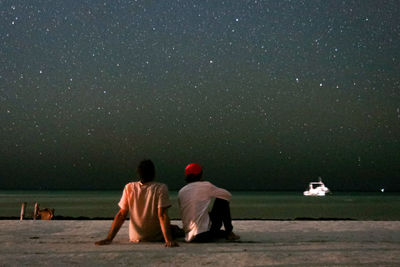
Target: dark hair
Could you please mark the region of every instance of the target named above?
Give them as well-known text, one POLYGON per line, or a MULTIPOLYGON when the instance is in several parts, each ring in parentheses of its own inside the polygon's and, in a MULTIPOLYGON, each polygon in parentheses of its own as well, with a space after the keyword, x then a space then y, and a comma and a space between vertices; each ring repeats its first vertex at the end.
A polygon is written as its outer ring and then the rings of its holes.
POLYGON ((198 173, 200 174, 190 174, 185 176, 185 181, 188 183, 199 181, 201 180, 203 173, 203 172, 198 173))
POLYGON ((137 168, 137 172, 139 176, 140 181, 144 183, 149 182, 154 180, 155 176, 155 167, 152 161, 147 159, 146 160, 142 160, 139 164, 137 168))

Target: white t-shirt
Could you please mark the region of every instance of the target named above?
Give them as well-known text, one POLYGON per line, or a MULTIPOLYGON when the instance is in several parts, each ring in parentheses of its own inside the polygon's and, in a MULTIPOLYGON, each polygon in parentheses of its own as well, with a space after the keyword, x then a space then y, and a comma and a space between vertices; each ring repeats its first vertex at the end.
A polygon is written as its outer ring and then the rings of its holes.
POLYGON ((168 189, 165 184, 154 182, 149 182, 144 184, 140 182, 132 182, 125 186, 121 199, 118 205, 122 209, 129 210, 130 217, 129 230, 129 237, 131 242, 150 241, 159 241, 163 240, 162 232, 158 216, 158 208, 171 206, 168 193, 168 189))
POLYGON ((198 234, 209 231, 211 226, 209 217, 208 208, 212 198, 219 198, 230 201, 232 197, 230 193, 226 190, 215 186, 207 181, 196 181, 188 184, 181 189, 178 194, 178 198, 183 226, 185 233, 185 240, 189 242, 198 234))

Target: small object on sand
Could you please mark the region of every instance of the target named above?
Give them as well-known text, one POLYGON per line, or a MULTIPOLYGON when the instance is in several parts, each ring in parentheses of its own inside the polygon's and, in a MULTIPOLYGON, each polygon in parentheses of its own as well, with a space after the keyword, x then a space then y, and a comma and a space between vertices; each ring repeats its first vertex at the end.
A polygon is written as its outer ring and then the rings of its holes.
POLYGON ((55 209, 52 209, 46 208, 41 210, 40 210, 37 216, 38 216, 37 218, 41 220, 52 220, 54 216, 54 213, 55 209))
POLYGON ((40 204, 36 202, 35 201, 34 211, 33 220, 36 220, 37 218, 38 217, 40 204))
POLYGON ((52 220, 54 216, 55 209, 45 208, 41 210, 40 209, 40 204, 36 202, 35 205, 34 214, 33 219, 36 220, 36 219, 41 220, 52 220))
POLYGON ((26 204, 27 206, 27 202, 23 202, 21 207, 20 220, 23 220, 24 219, 26 204))

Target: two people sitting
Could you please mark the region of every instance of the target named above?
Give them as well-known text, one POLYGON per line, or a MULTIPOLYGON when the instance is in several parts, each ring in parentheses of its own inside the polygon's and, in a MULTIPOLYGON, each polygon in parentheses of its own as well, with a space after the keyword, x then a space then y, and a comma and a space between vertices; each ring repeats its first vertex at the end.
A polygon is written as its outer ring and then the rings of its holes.
POLYGON ((170 247, 179 246, 174 239, 184 236, 187 242, 210 242, 219 238, 224 238, 228 240, 236 240, 240 238, 231 231, 233 229, 231 220, 229 202, 232 196, 227 190, 218 187, 207 181, 202 181, 202 167, 196 163, 189 164, 185 169, 185 179, 188 184, 179 191, 178 198, 183 226, 183 230, 175 225, 171 225, 168 213, 168 209, 171 205, 168 193, 168 189, 165 184, 154 181, 155 177, 155 168, 152 160, 143 160, 138 166, 137 171, 140 181, 128 183, 125 187, 119 204, 120 210, 116 215, 106 238, 95 243, 97 245, 103 245, 110 244, 118 232, 124 222, 127 215, 129 214, 129 238, 131 242, 150 241, 165 241, 165 246, 170 247), (209 214, 208 207, 214 197, 215 199, 213 206, 209 214), (222 224, 225 230, 221 230, 222 224))

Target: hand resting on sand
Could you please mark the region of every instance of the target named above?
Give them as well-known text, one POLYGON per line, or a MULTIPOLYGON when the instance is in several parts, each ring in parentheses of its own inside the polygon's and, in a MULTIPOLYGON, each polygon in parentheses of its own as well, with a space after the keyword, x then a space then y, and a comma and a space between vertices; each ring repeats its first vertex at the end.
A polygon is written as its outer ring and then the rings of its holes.
MULTIPOLYGON (((108 239, 103 239, 105 240, 102 240, 95 242, 95 245, 101 246, 102 245, 108 245, 112 243, 112 240, 108 239)), ((177 242, 173 241, 167 241, 169 242, 165 242, 165 247, 179 247, 179 244, 177 242)))
POLYGON ((169 242, 165 242, 165 247, 179 247, 179 244, 177 242, 173 241, 167 241, 169 242))
POLYGON ((102 240, 95 242, 95 245, 100 245, 98 246, 103 245, 108 245, 112 243, 112 240, 107 239, 103 239, 105 240, 102 240))

